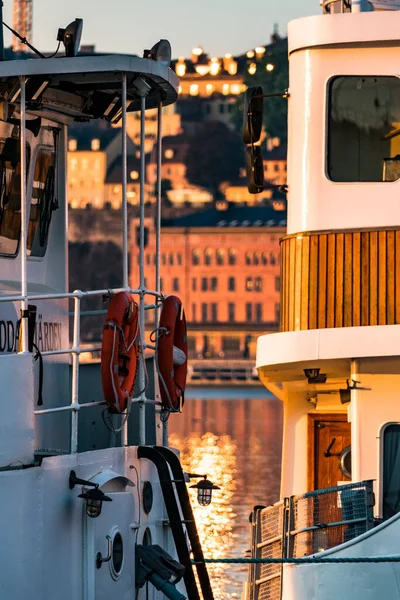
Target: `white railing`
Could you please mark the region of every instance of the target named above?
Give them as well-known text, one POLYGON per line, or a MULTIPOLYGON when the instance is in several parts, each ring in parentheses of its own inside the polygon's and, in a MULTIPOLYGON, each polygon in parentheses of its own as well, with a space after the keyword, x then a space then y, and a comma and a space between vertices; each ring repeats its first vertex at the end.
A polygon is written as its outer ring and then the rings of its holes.
MULTIPOLYGON (((80 336, 81 302, 82 298, 126 291, 139 296, 139 321, 141 336, 141 357, 138 375, 141 392, 137 398, 132 398, 131 402, 139 402, 139 444, 145 445, 145 403, 158 403, 146 397, 146 379, 144 357, 145 349, 155 351, 155 346, 146 343, 144 339, 145 333, 145 311, 154 309, 158 321, 158 301, 163 297, 160 291, 160 240, 161 196, 162 100, 160 95, 158 112, 157 161, 156 228, 156 291, 146 289, 144 283, 144 253, 145 239, 144 218, 145 146, 145 117, 147 92, 137 91, 141 98, 140 120, 141 124, 140 135, 140 220, 139 235, 140 257, 139 263, 140 275, 140 284, 138 289, 129 288, 128 257, 127 166, 127 73, 122 73, 121 99, 122 105, 122 171, 123 175, 122 190, 122 249, 123 259, 122 288, 87 291, 77 290, 71 293, 28 294, 27 261, 27 222, 28 211, 26 183, 27 179, 26 140, 26 76, 20 76, 21 96, 20 123, 21 127, 21 235, 20 251, 21 271, 21 294, 0 296, 0 302, 21 302, 22 317, 26 315, 28 303, 41 300, 74 299, 73 324, 73 338, 72 347, 59 350, 43 351, 43 356, 68 354, 72 356, 72 386, 71 405, 33 411, 36 416, 45 414, 71 411, 71 453, 76 453, 78 449, 78 413, 80 409, 102 405, 106 402, 94 402, 87 404, 79 404, 79 354, 101 350, 98 346, 81 348, 80 336), (148 294, 156 299, 153 304, 145 305, 145 298, 148 294)), ((63 125, 63 142, 62 155, 57 166, 64 180, 65 211, 67 212, 67 127, 63 125)), ((26 318, 21 318, 22 353, 28 353, 28 324, 26 318)), ((122 433, 123 445, 128 445, 128 424, 126 418, 122 433)), ((168 436, 167 419, 163 423, 163 443, 167 445, 168 436)))

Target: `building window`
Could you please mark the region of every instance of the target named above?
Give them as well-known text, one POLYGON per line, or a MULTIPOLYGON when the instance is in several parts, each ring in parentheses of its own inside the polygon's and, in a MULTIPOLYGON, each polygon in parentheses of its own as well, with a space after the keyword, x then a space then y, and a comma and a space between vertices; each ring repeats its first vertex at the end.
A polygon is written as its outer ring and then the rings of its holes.
POLYGON ((160 290, 163 290, 163 279, 164 278, 160 277, 160 290))
POLYGON ((195 322, 197 319, 196 308, 196 304, 193 303, 192 306, 192 320, 195 322))
POLYGON ((232 249, 229 249, 228 256, 228 264, 231 265, 235 265, 237 261, 237 255, 236 250, 232 249))
POLYGON ((208 282, 207 278, 202 278, 201 283, 201 290, 204 291, 208 291, 208 282))
POLYGON ((281 292, 280 291, 280 278, 281 277, 277 276, 275 278, 275 291, 281 292))
POLYGON ((75 139, 70 139, 68 142, 68 150, 71 151, 76 151, 77 149, 77 140, 75 139))
POLYGON ((219 248, 216 253, 216 261, 217 265, 222 265, 224 264, 225 252, 223 249, 219 248))
POLYGON ((208 247, 205 251, 204 256, 204 264, 208 266, 210 266, 212 263, 212 250, 209 248, 208 247))
POLYGON ((235 322, 235 304, 233 303, 228 303, 228 321, 231 322, 235 322))
POLYGON ((228 291, 235 291, 236 286, 235 285, 235 278, 233 277, 229 277, 228 280, 228 291))
POLYGON ((245 257, 245 264, 247 265, 251 265, 252 263, 252 256, 250 252, 246 252, 245 257))
POLYGON ((208 318, 208 306, 206 303, 202 303, 201 306, 201 312, 202 322, 207 322, 208 318))
POLYGON ((182 264, 182 255, 183 254, 179 253, 177 255, 177 263, 180 267, 182 264))
POLYGON ((246 315, 246 321, 252 321, 252 304, 250 303, 246 303, 245 307, 246 315))
POLYGON ((267 254, 263 252, 261 256, 261 261, 263 266, 269 265, 268 264, 268 259, 267 254))
POLYGON ((246 280, 246 291, 253 291, 253 279, 251 277, 247 277, 246 280))
POLYGON ((260 303, 256 303, 255 308, 255 317, 256 323, 261 323, 262 321, 262 304, 260 303))
POLYGON ((173 253, 170 253, 169 256, 169 265, 174 265, 174 257, 173 253))
POLYGON ((192 291, 196 291, 197 289, 197 280, 196 278, 192 278, 192 291))
POLYGON ((196 249, 194 249, 192 253, 192 265, 197 266, 200 264, 200 250, 196 249))
POLYGON ((164 267, 166 264, 166 255, 163 253, 162 252, 161 258, 161 262, 164 267))
POLYGON ((224 104, 222 103, 220 103, 219 106, 219 112, 220 114, 224 114, 225 108, 224 104))
POLYGON ((149 265, 150 265, 151 261, 151 256, 150 254, 146 254, 146 264, 149 265))
POLYGON ((173 278, 173 291, 175 292, 179 292, 179 279, 177 278, 173 278))
POLYGON ((91 150, 94 151, 99 151, 100 149, 100 140, 97 138, 93 138, 91 142, 91 150))
POLYGON ((396 181, 400 176, 400 162, 394 136, 398 130, 398 116, 400 105, 400 80, 393 76, 340 76, 332 79, 329 83, 328 147, 327 173, 331 180, 343 182, 363 182, 396 181))
POLYGON ((172 159, 174 155, 174 153, 173 149, 169 149, 171 148, 165 150, 164 155, 166 159, 172 159))
POLYGON ((257 251, 255 254, 254 252, 253 260, 253 264, 255 265, 259 265, 260 263, 260 255, 257 251))
POLYGON ((275 265, 276 263, 276 256, 274 252, 271 252, 270 254, 269 261, 271 265, 275 265))
POLYGON ((113 193, 115 194, 119 194, 121 191, 121 187, 117 185, 113 187, 113 193))
POLYGON ((191 84, 189 88, 189 92, 191 96, 197 96, 199 93, 199 85, 197 84, 191 84))
POLYGON ((135 170, 132 170, 130 173, 130 178, 133 180, 137 180, 139 177, 139 172, 135 170))
POLYGON ((255 291, 260 292, 263 290, 263 281, 261 277, 256 277, 255 280, 255 291))
POLYGON ((279 171, 279 165, 275 163, 274 166, 274 171, 277 172, 279 171))
POLYGON ((216 277, 212 277, 211 280, 211 288, 210 286, 211 291, 217 291, 218 285, 218 281, 216 277))
POLYGON ((212 303, 211 306, 211 321, 214 323, 218 321, 217 310, 217 303, 212 303))

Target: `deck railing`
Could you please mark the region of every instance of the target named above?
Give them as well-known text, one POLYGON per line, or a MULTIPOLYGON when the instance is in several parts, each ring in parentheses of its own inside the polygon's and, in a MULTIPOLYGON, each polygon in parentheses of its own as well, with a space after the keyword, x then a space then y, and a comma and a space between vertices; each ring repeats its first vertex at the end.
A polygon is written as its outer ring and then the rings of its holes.
MULTIPOLYGON (((374 500, 373 481, 369 480, 325 489, 308 492, 302 495, 287 498, 267 508, 255 507, 251 517, 252 536, 251 543, 252 558, 294 558, 306 556, 332 548, 357 537, 374 526, 373 513, 374 500)), ((281 590, 282 565, 276 564, 250 565, 249 572, 248 600, 280 600, 282 595, 281 590)))

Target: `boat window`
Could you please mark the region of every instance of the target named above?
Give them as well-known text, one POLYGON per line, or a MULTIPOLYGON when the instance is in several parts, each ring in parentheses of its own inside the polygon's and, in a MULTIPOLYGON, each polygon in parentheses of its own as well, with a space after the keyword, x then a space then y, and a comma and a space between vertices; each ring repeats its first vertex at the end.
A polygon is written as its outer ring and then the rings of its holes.
POLYGON ((32 195, 27 240, 27 254, 31 256, 40 257, 45 255, 52 215, 53 211, 57 208, 57 201, 55 195, 55 180, 54 153, 52 149, 39 149, 36 160, 32 188, 32 195))
POLYGON ((384 431, 383 444, 383 518, 389 518, 400 511, 400 424, 391 424, 386 427, 384 431))
MULTIPOLYGON (((17 255, 21 229, 21 171, 20 148, 20 142, 18 138, 10 137, 5 139, 0 140, 0 254, 11 256, 17 255)), ((29 146, 27 146, 27 174, 29 170, 30 151, 29 146)))
POLYGON ((329 87, 328 158, 327 171, 330 180, 341 182, 369 182, 396 181, 400 176, 400 80, 396 77, 384 76, 380 77, 340 76, 330 80, 329 87))

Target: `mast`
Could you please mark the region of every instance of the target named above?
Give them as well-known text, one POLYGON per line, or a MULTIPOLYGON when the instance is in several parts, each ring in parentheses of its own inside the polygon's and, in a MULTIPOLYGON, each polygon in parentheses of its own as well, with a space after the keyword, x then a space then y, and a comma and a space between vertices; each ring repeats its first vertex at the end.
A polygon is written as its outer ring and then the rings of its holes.
POLYGON ((4 47, 3 28, 3 24, 2 26, 3 20, 3 0, 0 0, 0 61, 4 61, 4 47))

